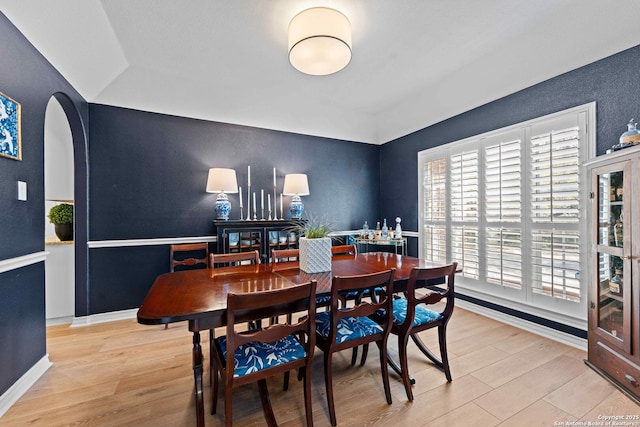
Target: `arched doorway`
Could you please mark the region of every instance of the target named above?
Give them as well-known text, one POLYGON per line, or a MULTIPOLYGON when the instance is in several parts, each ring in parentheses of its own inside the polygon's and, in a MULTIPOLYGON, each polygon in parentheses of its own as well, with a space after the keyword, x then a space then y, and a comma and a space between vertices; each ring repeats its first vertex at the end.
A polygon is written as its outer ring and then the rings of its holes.
MULTIPOLYGON (((74 306, 73 315, 75 324, 78 319, 88 315, 89 311, 88 298, 89 294, 88 279, 88 163, 87 136, 82 116, 88 118, 86 110, 81 116, 75 103, 65 93, 54 93, 49 102, 57 101, 66 118, 66 124, 71 135, 73 158, 72 163, 74 214, 73 276, 75 281, 74 288, 74 306)), ((47 126, 47 118, 45 114, 45 129, 47 126)))
MULTIPOLYGON (((62 107, 55 97, 51 97, 47 105, 45 116, 44 143, 44 159, 45 217, 54 206, 62 204, 74 205, 74 167, 73 144, 71 129, 65 113, 62 107)), ((74 241, 60 241, 55 232, 53 224, 45 218, 45 247, 48 253, 45 263, 45 298, 46 320, 48 325, 64 323, 69 323, 73 320, 75 308, 75 265, 74 241)))

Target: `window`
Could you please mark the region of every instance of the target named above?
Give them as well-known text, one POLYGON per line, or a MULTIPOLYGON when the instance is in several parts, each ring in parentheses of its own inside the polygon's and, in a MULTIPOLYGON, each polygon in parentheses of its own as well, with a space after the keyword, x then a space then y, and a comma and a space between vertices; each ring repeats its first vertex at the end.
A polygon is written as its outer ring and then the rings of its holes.
POLYGON ((479 278, 479 262, 478 219, 479 191, 478 178, 479 174, 478 151, 474 150, 450 156, 450 189, 451 211, 451 235, 452 257, 458 261, 466 277, 479 278))
POLYGON ((486 226, 485 231, 486 238, 484 247, 486 255, 487 272, 486 277, 487 282, 498 286, 522 289, 522 239, 521 188, 522 172, 521 157, 522 137, 518 131, 514 136, 510 131, 488 139, 483 143, 484 159, 485 205, 484 209, 486 226))
POLYGON ((585 286, 581 284, 580 273, 586 251, 586 241, 580 237, 586 235, 585 216, 589 183, 582 174, 580 164, 593 156, 595 150, 594 135, 595 107, 593 103, 424 151, 419 153, 420 213, 419 256, 426 259, 440 262, 457 261, 462 270, 456 280, 459 292, 562 322, 567 316, 586 321, 585 286))

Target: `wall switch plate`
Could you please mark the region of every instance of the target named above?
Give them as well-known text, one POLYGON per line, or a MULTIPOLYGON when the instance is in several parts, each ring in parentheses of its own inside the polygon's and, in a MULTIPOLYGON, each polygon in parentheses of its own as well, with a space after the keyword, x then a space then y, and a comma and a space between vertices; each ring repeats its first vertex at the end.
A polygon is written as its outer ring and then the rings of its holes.
POLYGON ((22 181, 18 181, 18 200, 21 201, 27 201, 27 183, 22 181))

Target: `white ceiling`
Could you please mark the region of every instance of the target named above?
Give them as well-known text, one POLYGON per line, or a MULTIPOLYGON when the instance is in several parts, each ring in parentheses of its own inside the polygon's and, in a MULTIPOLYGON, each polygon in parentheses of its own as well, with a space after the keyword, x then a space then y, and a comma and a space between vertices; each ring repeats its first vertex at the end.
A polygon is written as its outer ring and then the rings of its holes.
POLYGON ((568 71, 640 44, 640 0, 181 0, 0 0, 0 9, 89 102, 251 126, 377 144, 381 144, 568 71), (353 33, 353 59, 345 69, 331 76, 316 77, 299 73, 287 61, 287 29, 290 19, 301 10, 320 5, 339 9, 351 20, 353 33))

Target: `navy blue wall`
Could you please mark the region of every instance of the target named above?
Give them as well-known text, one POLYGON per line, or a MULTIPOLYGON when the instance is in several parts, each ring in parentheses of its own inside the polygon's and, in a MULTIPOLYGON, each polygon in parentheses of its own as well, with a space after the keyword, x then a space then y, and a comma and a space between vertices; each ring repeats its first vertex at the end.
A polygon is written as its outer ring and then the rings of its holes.
POLYGON ((44 278, 44 263, 40 262, 0 274, 0 362, 3 366, 0 370, 0 395, 7 389, 46 354, 45 315, 44 278))
MULTIPOLYGON (((626 124, 630 118, 640 118, 640 45, 633 48, 549 80, 423 129, 388 143, 381 147, 380 157, 385 166, 380 168, 381 216, 389 218, 401 215, 403 229, 417 231, 418 225, 418 152, 486 132, 590 102, 596 101, 597 151, 599 155, 618 142, 619 137, 626 129, 626 124)), ((410 253, 417 254, 416 239, 410 239, 410 253)))
MULTIPOLYGON (((378 212, 379 146, 213 122, 92 104, 90 108, 90 241, 175 237, 210 236, 215 234, 212 222, 216 194, 205 193, 209 167, 235 168, 246 206, 247 165, 251 165, 251 183, 259 204, 261 188, 265 190, 265 207, 268 193, 273 196, 273 167, 277 172, 277 194, 282 191, 284 175, 288 173, 307 173, 311 195, 303 197, 306 212, 318 216, 327 215, 338 230, 353 229, 378 212)), ((90 314, 138 307, 158 274, 168 271, 168 247, 142 247, 94 248, 90 250, 90 314), (124 270, 113 266, 128 266, 124 270)), ((231 194, 232 219, 240 218, 238 194, 231 194)), ((284 204, 285 210, 291 198, 285 196, 284 204)))
MULTIPOLYGON (((44 126, 46 106, 52 95, 57 94, 68 101, 67 106, 75 109, 86 122, 88 111, 87 104, 59 73, 53 68, 10 22, 4 15, 0 13, 0 56, 3 60, 0 69, 0 91, 22 105, 22 162, 0 157, 0 211, 0 261, 44 252, 44 126), (18 180, 28 182, 28 198, 26 202, 17 200, 17 184, 18 180)), ((32 265, 0 273, 0 367, 0 395, 46 354, 44 296, 44 261, 32 265)))

